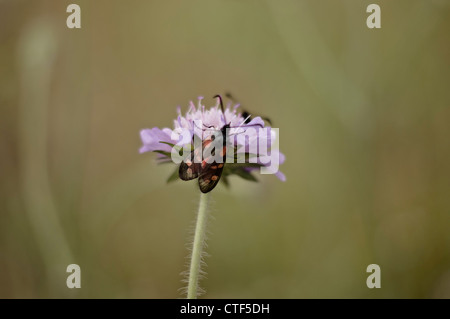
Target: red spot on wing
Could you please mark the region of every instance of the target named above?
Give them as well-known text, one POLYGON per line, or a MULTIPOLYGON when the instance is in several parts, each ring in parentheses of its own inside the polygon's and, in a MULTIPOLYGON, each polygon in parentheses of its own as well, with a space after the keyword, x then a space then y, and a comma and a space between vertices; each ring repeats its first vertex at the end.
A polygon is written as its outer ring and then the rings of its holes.
POLYGON ((209 146, 211 144, 212 140, 210 139, 206 139, 203 143, 203 147, 205 148, 209 146))

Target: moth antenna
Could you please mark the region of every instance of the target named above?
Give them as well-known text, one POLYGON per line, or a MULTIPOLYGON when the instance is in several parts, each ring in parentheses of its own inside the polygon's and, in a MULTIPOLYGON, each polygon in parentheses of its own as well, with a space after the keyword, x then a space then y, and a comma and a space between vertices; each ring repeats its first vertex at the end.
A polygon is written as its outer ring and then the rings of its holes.
POLYGON ((222 97, 220 95, 216 95, 212 98, 218 98, 220 103, 221 109, 224 117, 225 123, 227 123, 225 117, 225 113, 223 104, 222 97))
POLYGON ((272 121, 268 118, 266 117, 262 117, 262 119, 268 122, 271 127, 272 125, 272 121))
POLYGON ((236 103, 236 99, 230 94, 232 93, 227 92, 226 91, 225 96, 231 100, 235 103, 236 103))

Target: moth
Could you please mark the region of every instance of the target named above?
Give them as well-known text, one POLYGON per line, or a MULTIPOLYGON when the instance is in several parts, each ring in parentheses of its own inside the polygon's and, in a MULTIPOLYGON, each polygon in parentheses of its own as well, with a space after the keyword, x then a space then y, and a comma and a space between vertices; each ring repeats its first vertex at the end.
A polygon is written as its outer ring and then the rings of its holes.
MULTIPOLYGON (((201 193, 207 193, 214 189, 221 178, 224 169, 227 153, 226 155, 228 137, 227 134, 227 129, 231 128, 230 123, 226 123, 220 130, 220 133, 211 136, 201 141, 203 142, 192 151, 191 151, 180 164, 178 174, 180 179, 186 181, 198 178, 198 182, 201 193), (219 152, 219 156, 222 160, 220 163, 215 161, 207 160, 210 158, 204 158, 202 161, 202 155, 206 153, 215 157, 217 151, 219 152), (218 137, 220 140, 216 141, 214 140, 218 137)), ((217 95, 213 97, 217 99, 218 97, 223 114, 225 114, 222 99, 220 95, 217 95)))

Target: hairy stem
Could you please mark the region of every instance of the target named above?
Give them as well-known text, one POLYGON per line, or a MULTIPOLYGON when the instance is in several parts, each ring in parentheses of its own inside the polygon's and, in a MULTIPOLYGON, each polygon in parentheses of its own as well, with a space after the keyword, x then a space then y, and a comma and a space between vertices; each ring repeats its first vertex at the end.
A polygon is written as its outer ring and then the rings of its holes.
POLYGON ((190 263, 188 283, 187 296, 188 299, 195 299, 198 297, 199 283, 199 278, 201 267, 203 250, 205 242, 206 231, 207 215, 207 206, 209 198, 209 193, 201 193, 200 200, 195 229, 194 239, 193 243, 192 252, 190 263))

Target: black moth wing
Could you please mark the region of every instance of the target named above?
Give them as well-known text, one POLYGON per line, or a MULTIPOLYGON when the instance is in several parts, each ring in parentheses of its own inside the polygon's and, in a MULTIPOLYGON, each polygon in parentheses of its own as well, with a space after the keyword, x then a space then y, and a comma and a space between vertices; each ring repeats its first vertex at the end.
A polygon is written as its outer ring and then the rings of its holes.
POLYGON ((211 191, 218 183, 221 177, 223 171, 224 165, 224 163, 218 163, 214 162, 210 164, 208 164, 203 168, 198 180, 199 187, 202 193, 207 193, 211 191))
MULTIPOLYGON (((229 128, 229 123, 221 129, 220 134, 219 144, 220 149, 215 149, 217 147, 217 143, 213 146, 210 139, 203 142, 203 146, 205 149, 214 147, 214 152, 211 150, 211 154, 220 151, 220 155, 222 159, 221 164, 214 161, 212 163, 208 163, 208 159, 206 159, 202 162, 201 169, 201 173, 198 178, 199 187, 202 193, 207 193, 211 191, 218 183, 221 177, 226 159, 226 129, 229 128)), ((217 142, 216 138, 213 139, 217 142)))
POLYGON ((201 147, 194 149, 194 151, 190 152, 186 158, 180 163, 179 170, 179 175, 180 179, 187 181, 190 180, 197 178, 200 174, 201 170, 201 164, 198 160, 198 157, 201 153, 201 147))

